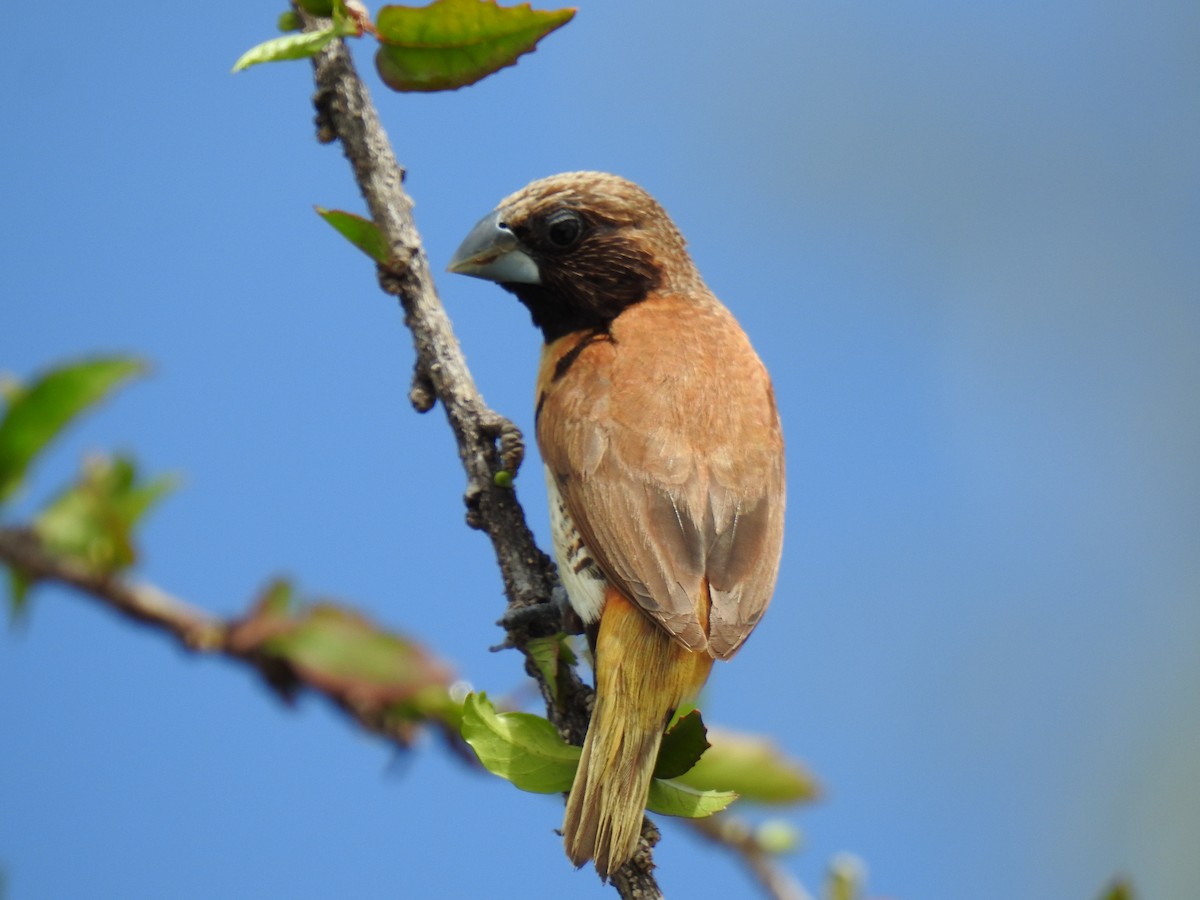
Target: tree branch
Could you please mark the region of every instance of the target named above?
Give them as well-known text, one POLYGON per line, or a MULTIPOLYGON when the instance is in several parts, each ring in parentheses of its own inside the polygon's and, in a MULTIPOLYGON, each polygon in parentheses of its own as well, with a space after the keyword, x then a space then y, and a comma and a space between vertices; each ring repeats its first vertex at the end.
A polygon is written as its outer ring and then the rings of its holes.
MULTIPOLYGON (((351 681, 339 682, 288 664, 286 658, 262 651, 263 620, 254 614, 238 620, 221 620, 156 587, 92 569, 49 550, 33 530, 22 528, 0 528, 0 559, 32 582, 50 582, 69 586, 100 602, 129 620, 172 634, 183 648, 194 653, 220 655, 244 665, 257 673, 271 690, 290 703, 302 688, 322 695, 361 727, 384 737, 402 749, 410 748, 415 732, 413 719, 393 715, 391 702, 385 694, 368 695, 351 681)), ((475 758, 451 722, 425 716, 422 721, 437 726, 448 743, 462 757, 474 763, 475 758)))
MULTIPOLYGON (((563 629, 557 599, 564 595, 552 562, 537 546, 512 488, 498 486, 495 476, 502 470, 514 475, 524 450, 520 430, 485 404, 475 384, 433 284, 427 260, 412 215, 412 202, 403 187, 404 177, 369 96, 342 41, 335 41, 314 58, 318 139, 326 143, 339 139, 373 220, 391 248, 390 260, 378 267, 381 288, 399 299, 414 341, 416 360, 410 399, 420 413, 440 401, 456 440, 468 482, 465 498, 468 524, 485 532, 492 542, 509 603, 500 624, 507 628, 506 644, 525 654, 525 671, 539 683, 549 718, 568 741, 582 745, 590 714, 591 691, 568 666, 560 669, 557 690, 552 690, 525 648, 530 637, 549 635, 563 629)), ((653 875, 652 848, 659 836, 654 824, 645 819, 640 847, 634 858, 611 878, 622 898, 645 900, 662 897, 653 875)), ((306 28, 314 28, 316 20, 306 17, 306 28)))

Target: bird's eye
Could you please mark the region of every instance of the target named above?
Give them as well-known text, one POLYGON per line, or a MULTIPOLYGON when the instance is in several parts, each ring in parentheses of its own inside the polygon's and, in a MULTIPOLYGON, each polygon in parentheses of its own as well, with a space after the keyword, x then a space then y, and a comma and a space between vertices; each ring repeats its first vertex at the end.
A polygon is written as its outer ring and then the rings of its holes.
POLYGON ((576 211, 567 209, 556 212, 546 220, 545 231, 547 239, 552 246, 559 250, 566 250, 572 248, 581 239, 584 229, 584 225, 580 216, 576 211))

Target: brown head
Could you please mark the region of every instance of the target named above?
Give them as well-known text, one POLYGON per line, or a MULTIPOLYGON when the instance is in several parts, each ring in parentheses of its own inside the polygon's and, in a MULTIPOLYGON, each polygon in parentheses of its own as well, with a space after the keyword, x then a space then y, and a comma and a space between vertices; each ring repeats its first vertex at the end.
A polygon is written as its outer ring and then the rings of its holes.
POLYGON ((475 226, 454 255, 448 270, 495 281, 516 295, 527 308, 548 342, 575 330, 604 330, 622 311, 660 288, 687 294, 702 283, 686 251, 684 239, 660 205, 638 185, 617 176, 598 172, 573 172, 540 179, 507 198, 475 226))

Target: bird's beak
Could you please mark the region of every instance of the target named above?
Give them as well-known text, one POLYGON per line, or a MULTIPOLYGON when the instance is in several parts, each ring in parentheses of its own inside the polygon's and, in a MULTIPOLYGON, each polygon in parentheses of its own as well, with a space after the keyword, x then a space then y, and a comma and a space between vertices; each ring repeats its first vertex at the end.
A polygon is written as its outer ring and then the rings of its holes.
POLYGON ((456 251, 448 266, 448 271, 503 283, 541 284, 541 277, 537 265, 502 219, 502 210, 498 209, 484 217, 470 232, 456 251))

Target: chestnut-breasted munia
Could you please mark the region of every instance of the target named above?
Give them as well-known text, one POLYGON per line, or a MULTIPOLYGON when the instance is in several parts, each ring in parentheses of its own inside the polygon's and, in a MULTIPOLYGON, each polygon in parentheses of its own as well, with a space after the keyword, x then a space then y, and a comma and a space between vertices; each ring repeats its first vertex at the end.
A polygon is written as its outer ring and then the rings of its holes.
POLYGON ((575 172, 538 180, 505 199, 469 233, 449 265, 451 271, 496 281, 525 305, 545 337, 536 389, 536 436, 545 468, 556 559, 571 605, 586 627, 594 655, 596 702, 562 824, 567 854, 577 866, 591 859, 605 879, 634 854, 663 731, 675 708, 700 691, 715 659, 730 659, 758 623, 772 596, 781 553, 785 500, 783 441, 770 378, 741 327, 703 282, 675 225, 654 198, 629 180, 598 172, 575 172))

